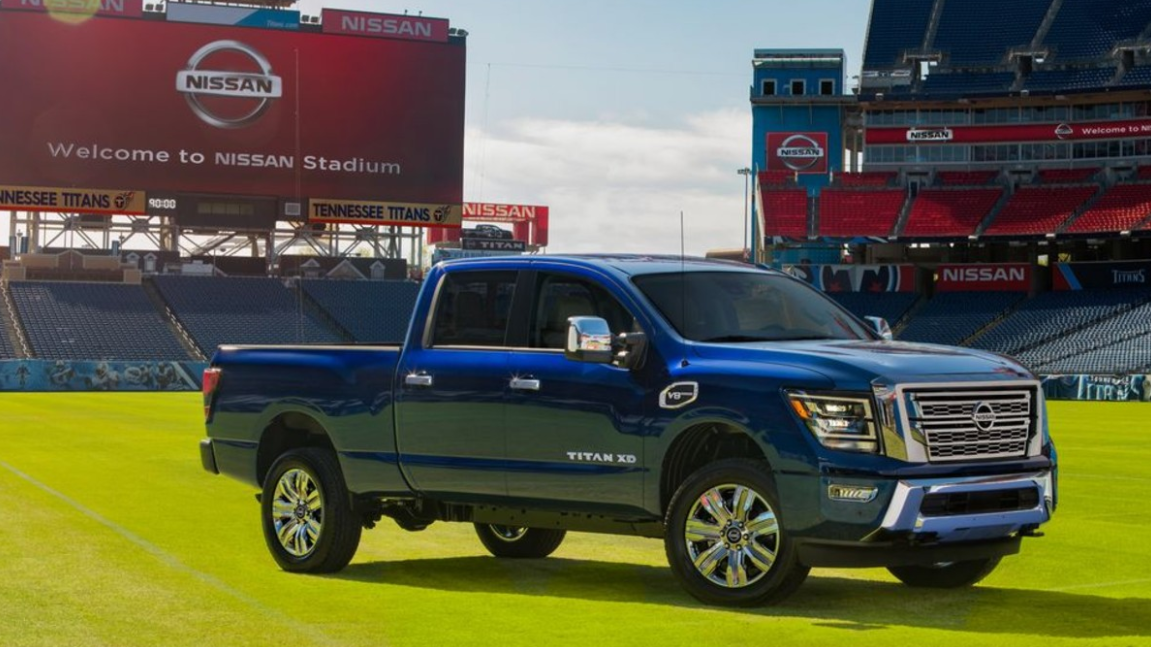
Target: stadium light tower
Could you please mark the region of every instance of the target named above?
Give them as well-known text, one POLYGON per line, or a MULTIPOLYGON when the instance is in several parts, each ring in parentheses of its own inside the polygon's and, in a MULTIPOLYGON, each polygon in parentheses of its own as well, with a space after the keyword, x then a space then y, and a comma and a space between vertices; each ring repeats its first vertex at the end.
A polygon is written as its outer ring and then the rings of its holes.
POLYGON ((750 176, 752 172, 750 168, 745 167, 737 170, 737 174, 742 175, 745 180, 745 192, 743 204, 744 208, 743 233, 743 249, 746 253, 748 249, 748 200, 750 176))

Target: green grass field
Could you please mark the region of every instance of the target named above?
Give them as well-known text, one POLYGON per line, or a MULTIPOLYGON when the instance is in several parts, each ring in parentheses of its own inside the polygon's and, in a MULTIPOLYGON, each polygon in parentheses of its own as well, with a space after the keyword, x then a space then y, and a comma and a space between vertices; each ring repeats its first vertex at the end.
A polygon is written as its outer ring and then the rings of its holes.
POLYGON ((783 606, 750 610, 708 609, 683 593, 672 578, 658 541, 583 534, 571 534, 552 559, 510 562, 488 557, 468 524, 437 524, 420 533, 406 533, 387 520, 365 535, 358 554, 347 571, 326 578, 281 573, 265 550, 252 488, 201 470, 196 444, 202 435, 199 394, 4 394, 0 450, 0 645, 533 645, 827 645, 906 645, 1151 644, 1151 500, 1144 488, 1151 489, 1151 406, 1136 404, 1050 403, 1050 415, 1061 458, 1061 506, 1045 538, 1025 541, 1023 554, 1009 558, 979 587, 962 591, 926 592, 903 588, 883 570, 815 570, 802 589, 783 606))

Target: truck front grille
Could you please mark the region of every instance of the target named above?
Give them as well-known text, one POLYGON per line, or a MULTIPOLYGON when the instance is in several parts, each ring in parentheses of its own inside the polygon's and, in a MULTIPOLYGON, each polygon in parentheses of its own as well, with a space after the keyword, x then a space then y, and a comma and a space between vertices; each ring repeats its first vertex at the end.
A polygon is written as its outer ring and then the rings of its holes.
POLYGON ((1027 388, 1014 388, 1008 389, 983 388, 970 390, 925 390, 908 392, 908 416, 911 426, 924 439, 929 462, 971 461, 1022 457, 1026 455, 1029 440, 1035 428, 1036 407, 1034 390, 1027 388))

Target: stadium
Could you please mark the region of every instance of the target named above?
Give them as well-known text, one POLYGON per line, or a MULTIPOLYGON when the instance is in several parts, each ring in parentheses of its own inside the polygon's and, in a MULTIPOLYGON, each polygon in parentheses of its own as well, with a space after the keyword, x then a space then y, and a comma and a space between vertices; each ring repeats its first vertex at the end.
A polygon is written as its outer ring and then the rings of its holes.
POLYGON ((0 495, 7 503, 0 539, 8 549, 0 596, 10 622, 0 628, 0 645, 264 645, 285 638, 304 644, 650 644, 770 639, 781 644, 1151 644, 1151 557, 1142 539, 1151 511, 1139 491, 1150 459, 1142 403, 1151 396, 1151 0, 872 0, 862 62, 852 62, 838 49, 757 49, 752 53, 750 98, 750 247, 741 257, 806 280, 857 315, 886 317, 898 340, 958 345, 1012 355, 1042 377, 1061 460, 1059 515, 1040 538, 976 588, 925 593, 901 587, 885 570, 821 569, 786 605, 716 611, 678 592, 659 549, 649 540, 580 533, 551 558, 511 564, 484 556, 461 524, 439 524, 414 536, 386 527, 366 535, 355 562, 339 575, 307 577, 280 573, 264 552, 250 491, 202 472, 194 446, 203 434, 201 373, 219 344, 382 343, 403 339, 425 268, 440 260, 548 251, 548 206, 465 201, 463 191, 464 59, 469 33, 440 18, 333 9, 306 16, 282 0, 219 3, 133 0, 0 0, 0 87, 27 90, 0 93, 0 207, 10 231, 0 283, 0 388, 6 422, 0 434, 0 495), (394 62, 394 75, 376 80, 323 74, 364 60, 394 62), (368 100, 343 112, 296 90, 302 79, 324 97, 356 90, 368 100), (397 84, 415 104, 405 112, 386 100, 397 84), (107 52, 109 66, 68 56, 73 50, 107 52), (78 109, 75 89, 103 89, 78 109))

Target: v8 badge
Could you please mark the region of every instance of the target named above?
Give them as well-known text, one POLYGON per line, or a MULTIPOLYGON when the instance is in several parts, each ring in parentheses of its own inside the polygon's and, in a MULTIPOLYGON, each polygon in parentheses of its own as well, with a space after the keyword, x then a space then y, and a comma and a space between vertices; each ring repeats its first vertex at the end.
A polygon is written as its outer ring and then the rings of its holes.
POLYGON ((699 387, 698 383, 694 382, 678 382, 670 385, 663 390, 660 395, 660 407, 664 409, 679 409, 695 401, 698 397, 699 387))

